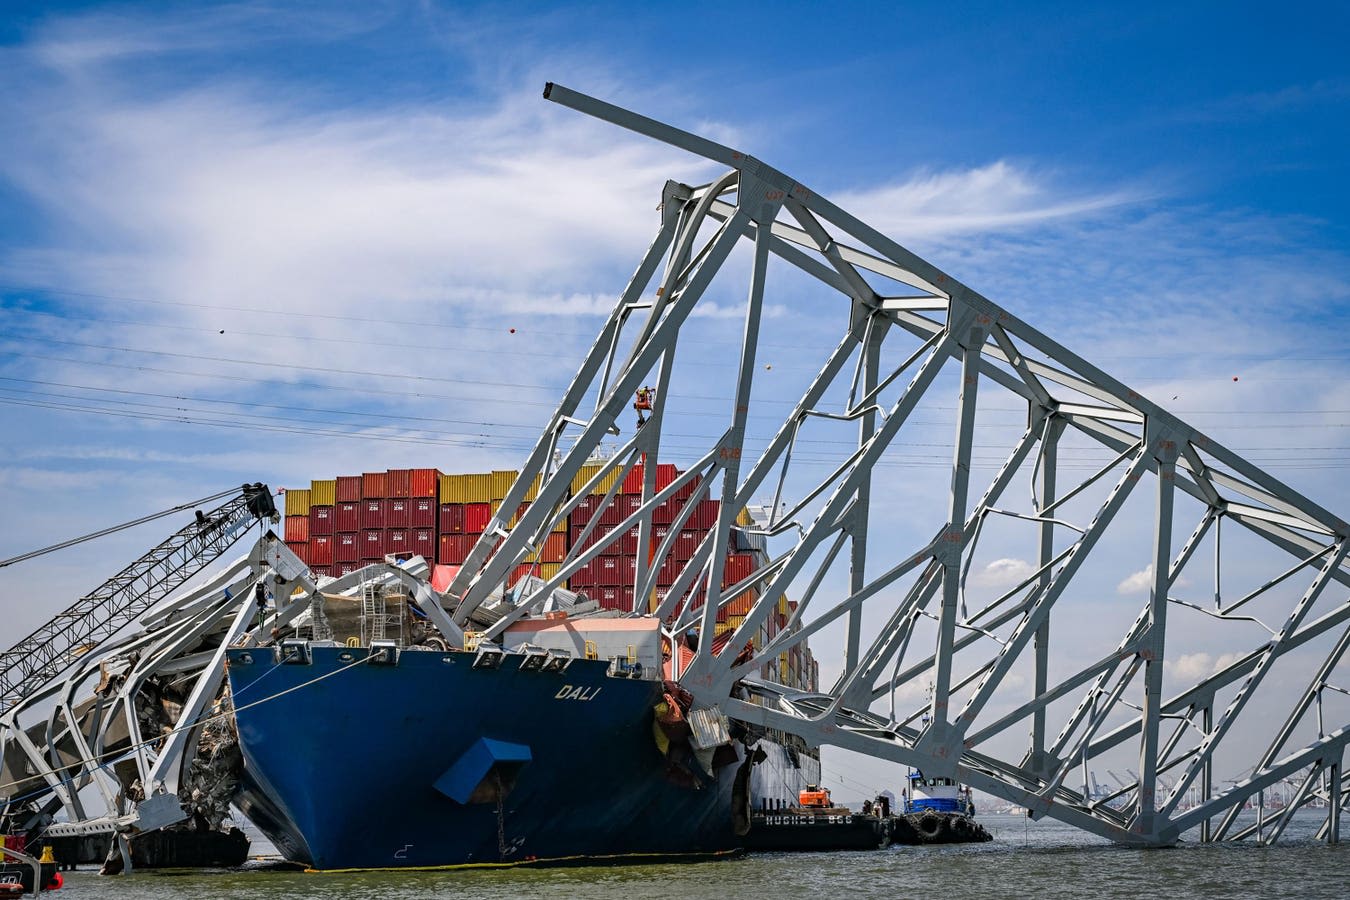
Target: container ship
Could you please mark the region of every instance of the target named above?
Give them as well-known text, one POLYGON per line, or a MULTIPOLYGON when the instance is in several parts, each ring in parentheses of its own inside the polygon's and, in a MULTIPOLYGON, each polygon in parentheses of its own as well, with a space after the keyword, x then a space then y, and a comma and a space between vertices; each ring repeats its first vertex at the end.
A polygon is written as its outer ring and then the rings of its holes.
MULTIPOLYGON (((272 648, 236 648, 228 651, 230 691, 244 764, 236 804, 288 858, 318 870, 523 865, 714 856, 742 849, 752 809, 777 809, 820 775, 818 756, 797 739, 755 730, 711 711, 690 709, 690 698, 669 678, 671 657, 691 651, 664 638, 658 619, 633 612, 654 608, 718 518, 717 501, 699 500, 645 604, 634 596, 639 534, 605 535, 597 557, 571 577, 542 615, 514 622, 494 644, 448 645, 399 585, 366 585, 343 596, 326 593, 319 579, 323 626, 306 619, 272 648)), ((374 563, 425 559, 427 578, 439 591, 476 544, 517 475, 514 471, 453 475, 430 469, 406 469, 319 480, 285 493, 285 541, 316 576, 343 577, 374 563)), ((622 484, 600 483, 506 581, 505 598, 526 579, 551 579, 570 555, 593 546, 586 529, 612 487, 616 498, 599 513, 601 525, 616 525, 638 507, 643 475, 636 467, 622 484)), ((767 562, 766 548, 743 510, 726 548, 725 585, 735 584, 767 562)), ((803 644, 760 671, 767 680, 814 691, 819 667, 803 644)), ((714 642, 727 642, 756 598, 750 593, 719 610, 714 642)), ((690 495, 676 496, 653 514, 655 541, 663 540, 690 495)), ((773 614, 750 643, 758 647, 786 627, 793 604, 781 597, 773 614)), ((600 469, 587 465, 573 483, 574 497, 600 469)), ((658 466, 658 490, 679 476, 674 466, 658 466)))

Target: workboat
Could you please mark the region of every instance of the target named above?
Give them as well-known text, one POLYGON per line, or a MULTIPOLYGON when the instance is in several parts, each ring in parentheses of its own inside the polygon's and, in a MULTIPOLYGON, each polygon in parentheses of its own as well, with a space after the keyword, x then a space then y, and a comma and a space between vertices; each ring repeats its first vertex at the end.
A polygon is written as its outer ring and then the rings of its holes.
POLYGON ((44 845, 39 851, 37 847, 32 848, 38 855, 30 855, 27 837, 21 833, 0 835, 0 883, 0 900, 6 897, 20 897, 27 893, 37 894, 33 883, 39 880, 42 893, 60 889, 64 882, 50 846, 44 845))
POLYGON ((907 813, 921 813, 928 811, 939 813, 954 813, 973 817, 974 808, 969 791, 950 778, 926 778, 920 769, 911 769, 908 776, 903 811, 907 813))
MULTIPOLYGON (((229 682, 244 764, 237 804, 287 858, 319 870, 563 864, 590 861, 632 861, 725 855, 738 850, 748 817, 749 766, 742 743, 731 739, 725 720, 705 710, 691 711, 678 686, 661 680, 660 665, 624 658, 575 658, 527 643, 515 651, 485 644, 474 651, 343 645, 293 640, 274 647, 229 650, 229 682)), ((615 621, 657 636, 656 623, 629 619, 615 621)), ((622 638, 643 647, 641 635, 622 638)))
POLYGON ((882 812, 872 813, 870 801, 863 813, 854 813, 850 808, 834 804, 829 790, 814 783, 808 783, 799 793, 797 803, 782 808, 757 810, 751 815, 751 826, 745 842, 747 849, 757 851, 802 851, 875 850, 885 845, 889 838, 889 820, 882 812))
POLYGON ((920 769, 912 769, 908 775, 906 788, 902 799, 901 814, 892 821, 891 840, 898 844, 960 843, 992 841, 992 835, 974 819, 975 808, 970 790, 949 777, 926 777, 920 769))

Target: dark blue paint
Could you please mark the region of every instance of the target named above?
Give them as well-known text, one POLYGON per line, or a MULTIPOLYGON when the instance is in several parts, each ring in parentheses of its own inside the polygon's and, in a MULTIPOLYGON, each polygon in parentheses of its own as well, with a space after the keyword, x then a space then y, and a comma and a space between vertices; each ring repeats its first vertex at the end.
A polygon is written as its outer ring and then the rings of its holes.
POLYGON ((730 793, 734 766, 722 771, 712 789, 696 790, 671 780, 652 736, 652 708, 661 694, 658 682, 607 677, 605 662, 577 660, 563 673, 518 670, 520 657, 508 655, 498 669, 473 669, 473 654, 404 651, 396 666, 359 665, 340 672, 360 650, 314 647, 312 665, 277 665, 266 651, 229 651, 231 688, 242 702, 236 716, 247 769, 241 807, 287 856, 320 869, 458 865, 634 854, 672 855, 730 850, 739 845, 731 828, 730 793), (496 804, 462 804, 438 791, 435 783, 482 738, 529 747, 531 756, 503 804, 500 841, 496 804), (247 704, 263 697, 274 698, 254 707, 247 704))

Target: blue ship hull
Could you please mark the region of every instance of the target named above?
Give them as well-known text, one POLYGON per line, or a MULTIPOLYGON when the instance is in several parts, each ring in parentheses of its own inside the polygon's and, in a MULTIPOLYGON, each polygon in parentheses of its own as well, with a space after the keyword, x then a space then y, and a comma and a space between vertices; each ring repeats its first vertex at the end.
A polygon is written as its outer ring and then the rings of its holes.
POLYGON ((394 666, 364 662, 366 650, 313 646, 309 663, 276 663, 270 650, 229 650, 229 673, 245 767, 239 806, 287 857, 319 870, 541 864, 617 858, 665 857, 725 853, 741 846, 732 826, 732 786, 737 765, 724 766, 706 785, 691 786, 686 772, 673 771, 653 739, 653 707, 662 696, 659 682, 609 677, 605 661, 575 660, 564 672, 521 671, 522 655, 506 654, 499 668, 475 670, 473 653, 404 651, 394 666), (513 748, 529 761, 514 763, 513 783, 500 803, 462 792, 477 777, 471 766, 485 746, 513 748))

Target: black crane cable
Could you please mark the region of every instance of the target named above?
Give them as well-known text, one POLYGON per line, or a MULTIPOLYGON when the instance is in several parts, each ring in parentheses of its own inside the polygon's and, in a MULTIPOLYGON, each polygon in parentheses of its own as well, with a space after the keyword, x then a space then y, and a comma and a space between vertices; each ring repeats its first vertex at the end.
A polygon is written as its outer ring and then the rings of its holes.
POLYGON ((43 548, 31 551, 12 558, 0 561, 0 568, 76 545, 123 530, 215 501, 239 493, 237 488, 211 495, 127 522, 43 548))

